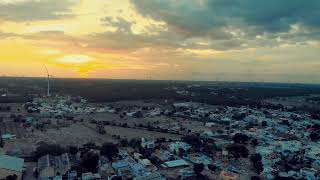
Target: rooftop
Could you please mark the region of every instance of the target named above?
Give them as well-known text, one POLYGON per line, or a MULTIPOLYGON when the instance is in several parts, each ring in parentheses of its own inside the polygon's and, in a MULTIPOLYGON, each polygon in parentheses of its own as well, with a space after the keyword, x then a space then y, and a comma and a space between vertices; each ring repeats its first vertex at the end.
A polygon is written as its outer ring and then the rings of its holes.
POLYGON ((168 167, 174 167, 185 166, 189 166, 189 163, 182 159, 178 159, 180 160, 176 160, 165 162, 164 164, 168 167))
POLYGON ((24 159, 14 157, 5 155, 0 155, 0 169, 4 169, 20 172, 22 172, 24 164, 24 159))

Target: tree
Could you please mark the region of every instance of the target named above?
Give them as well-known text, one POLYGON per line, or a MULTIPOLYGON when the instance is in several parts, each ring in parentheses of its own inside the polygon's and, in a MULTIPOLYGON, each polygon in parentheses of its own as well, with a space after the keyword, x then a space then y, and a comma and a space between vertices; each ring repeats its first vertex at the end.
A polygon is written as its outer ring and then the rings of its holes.
POLYGON ((122 177, 120 176, 115 176, 111 177, 111 180, 122 180, 122 177))
POLYGON ((73 155, 77 154, 78 150, 78 147, 74 146, 69 146, 69 153, 73 155))
POLYGON ((91 152, 89 152, 83 155, 85 156, 83 157, 81 163, 81 167, 82 167, 87 171, 85 172, 89 172, 96 173, 97 172, 97 168, 99 159, 99 155, 91 152))
POLYGON ((128 146, 128 140, 126 139, 121 139, 120 144, 123 146, 128 146))
POLYGON ((157 157, 156 156, 152 156, 149 158, 151 163, 156 166, 158 167, 162 164, 161 160, 157 157))
POLYGON ((200 149, 198 148, 202 147, 202 141, 201 141, 199 136, 193 135, 188 135, 183 137, 182 136, 182 140, 187 143, 192 145, 195 149, 200 149))
POLYGON ((140 111, 136 111, 138 112, 134 113, 134 117, 137 118, 142 118, 143 117, 143 113, 140 111))
POLYGON ((247 135, 240 133, 236 133, 233 138, 233 140, 235 143, 239 143, 243 144, 247 143, 248 140, 249 142, 249 137, 247 135))
POLYGON ((15 173, 14 175, 10 175, 6 177, 6 180, 17 180, 18 178, 18 177, 15 173))
POLYGON ((257 153, 258 154, 255 154, 251 155, 250 160, 254 168, 256 173, 259 174, 264 170, 263 165, 261 159, 262 161, 262 159, 261 155, 257 153))
POLYGON ((217 170, 217 166, 213 164, 209 164, 208 167, 211 171, 216 171, 217 170))
POLYGON ((90 143, 83 144, 83 148, 84 148, 86 152, 92 149, 98 149, 98 147, 95 143, 89 142, 90 143))
POLYGON ((230 153, 231 154, 236 158, 241 158, 239 157, 247 158, 249 154, 249 150, 243 145, 233 144, 231 144, 226 147, 226 148, 230 153))
POLYGON ((182 157, 186 152, 183 148, 179 148, 179 156, 182 157))
POLYGON ((59 145, 55 144, 48 144, 44 143, 42 144, 38 147, 37 146, 36 151, 33 152, 33 155, 35 159, 36 160, 43 156, 48 154, 56 156, 60 155, 67 152, 68 151, 59 145))
POLYGON ((243 120, 246 116, 246 114, 244 113, 236 113, 231 117, 234 119, 238 121, 243 120))
POLYGON ((199 176, 204 169, 204 164, 200 163, 202 164, 194 164, 193 170, 196 175, 199 176))
POLYGON ((267 127, 268 125, 266 121, 262 121, 262 124, 260 124, 264 127, 267 127))
POLYGON ((251 180, 261 180, 261 178, 257 176, 253 176, 252 175, 251 180))
POLYGON ((114 157, 118 155, 119 151, 118 147, 115 144, 111 143, 104 143, 101 148, 100 151, 101 154, 107 156, 108 159, 110 160, 114 157))
POLYGON ((257 139, 255 138, 251 140, 251 144, 254 146, 257 146, 259 143, 257 139))
MULTIPOLYGON (((4 142, 2 138, 0 136, 0 147, 3 148, 4 146, 4 142)), ((0 132, 0 134, 1 134, 1 133, 0 132)))
POLYGON ((260 154, 256 153, 256 154, 251 155, 250 160, 253 164, 257 162, 262 160, 262 158, 260 154))
POLYGON ((141 146, 141 139, 138 139, 134 138, 130 140, 128 144, 130 146, 133 148, 140 148, 141 146))
POLYGON ((314 131, 313 132, 312 131, 310 135, 309 135, 311 140, 313 141, 317 141, 320 140, 320 136, 318 132, 314 131))

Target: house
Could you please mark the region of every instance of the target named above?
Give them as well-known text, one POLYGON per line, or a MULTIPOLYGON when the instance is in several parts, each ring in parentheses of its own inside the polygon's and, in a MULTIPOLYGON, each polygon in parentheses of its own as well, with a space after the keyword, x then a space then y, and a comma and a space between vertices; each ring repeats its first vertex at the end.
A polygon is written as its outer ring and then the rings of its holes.
POLYGON ((135 160, 137 160, 141 159, 141 158, 143 155, 139 153, 135 152, 134 152, 133 156, 135 160))
POLYGON ((178 160, 168 161, 163 164, 165 166, 163 167, 170 168, 184 167, 188 167, 189 165, 189 163, 182 159, 180 159, 178 160))
POLYGON ((141 145, 141 147, 145 148, 152 149, 155 147, 155 141, 153 140, 148 140, 144 138, 142 138, 141 145))
POLYGON ((156 150, 154 154, 154 155, 162 161, 164 161, 162 162, 172 160, 174 159, 174 155, 168 151, 166 150, 156 150))
POLYGON ((192 147, 190 144, 183 142, 173 142, 175 143, 171 143, 169 146, 170 151, 173 152, 179 153, 181 148, 182 149, 184 149, 182 150, 187 151, 192 147))
POLYGON ((209 157, 203 154, 193 153, 194 154, 189 154, 186 156, 184 156, 185 159, 190 161, 195 164, 204 164, 207 169, 207 166, 210 164, 212 164, 213 160, 209 157))
POLYGON ((60 175, 58 176, 56 176, 52 179, 55 180, 62 180, 62 176, 60 175))
POLYGON ((119 176, 121 176, 129 174, 130 170, 130 167, 128 161, 124 160, 122 160, 112 163, 112 166, 119 176))
POLYGON ((82 176, 82 180, 101 180, 101 177, 99 173, 94 174, 90 172, 86 173, 83 173, 82 176))
POLYGON ((240 179, 240 175, 239 174, 225 171, 221 171, 220 174, 220 178, 224 180, 238 180, 240 179))
POLYGON ((77 172, 75 171, 69 171, 68 174, 68 180, 76 180, 77 178, 77 172))
POLYGON ((52 177, 53 177, 58 173, 62 175, 66 174, 71 168, 71 164, 69 160, 69 155, 66 153, 59 156, 46 155, 39 158, 38 161, 38 165, 39 179, 46 179, 52 177))
POLYGON ((114 169, 112 167, 110 163, 109 164, 109 160, 108 158, 104 156, 100 156, 100 158, 98 164, 98 171, 102 178, 103 179, 105 179, 111 175, 112 175, 116 174, 114 169))
POLYGON ((149 159, 139 159, 138 162, 139 164, 143 165, 145 169, 152 171, 158 170, 157 169, 157 167, 153 165, 149 159))
POLYGON ((4 179, 8 176, 13 175, 17 175, 18 178, 16 179, 20 180, 21 179, 24 168, 24 159, 14 157, 5 155, 0 155, 0 179, 4 178, 4 179))
POLYGON ((166 179, 162 177, 160 173, 156 172, 152 173, 149 173, 145 175, 133 178, 133 180, 162 180, 166 179))
POLYGON ((182 168, 179 172, 179 173, 183 179, 190 177, 196 176, 195 175, 195 174, 193 170, 194 169, 188 168, 184 168, 183 170, 182 168))
POLYGON ((317 170, 316 170, 312 168, 307 168, 305 167, 301 169, 300 170, 301 175, 307 179, 316 179, 317 170))
POLYGON ((137 177, 145 175, 146 170, 144 166, 141 164, 135 162, 131 162, 129 163, 130 169, 130 171, 133 176, 133 177, 137 177))
POLYGON ((10 134, 4 134, 0 137, 4 140, 9 140, 16 139, 16 135, 10 134))
POLYGON ((207 122, 205 125, 205 127, 209 127, 210 128, 215 126, 217 124, 213 122, 207 122))

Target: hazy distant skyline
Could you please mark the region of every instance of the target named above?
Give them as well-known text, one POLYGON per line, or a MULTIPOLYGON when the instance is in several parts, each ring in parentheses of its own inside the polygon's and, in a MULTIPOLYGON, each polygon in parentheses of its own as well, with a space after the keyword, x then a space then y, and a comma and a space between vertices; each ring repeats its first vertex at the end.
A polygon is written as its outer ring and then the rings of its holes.
POLYGON ((320 83, 320 0, 180 0, 25 0, 0 0, 0 75, 13 76, 45 76, 44 63, 55 77, 71 77, 125 79, 202 80, 249 81, 290 82, 320 83))

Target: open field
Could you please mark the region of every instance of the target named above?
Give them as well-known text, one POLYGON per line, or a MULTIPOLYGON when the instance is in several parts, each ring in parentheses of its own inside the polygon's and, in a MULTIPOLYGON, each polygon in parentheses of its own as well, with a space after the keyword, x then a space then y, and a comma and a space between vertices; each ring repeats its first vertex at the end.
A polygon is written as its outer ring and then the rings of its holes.
POLYGON ((126 138, 130 139, 135 138, 143 138, 152 139, 161 138, 165 137, 166 139, 179 140, 180 140, 181 135, 176 135, 165 133, 151 131, 138 129, 125 128, 121 127, 109 126, 105 126, 105 131, 106 129, 107 134, 114 135, 120 135, 121 138, 126 138))
POLYGON ((209 128, 204 127, 204 122, 196 121, 185 118, 177 118, 179 117, 173 118, 175 119, 166 116, 146 117, 141 118, 137 118, 125 116, 125 117, 120 119, 119 114, 107 113, 96 113, 94 114, 86 115, 82 115, 76 116, 76 119, 93 120, 98 121, 96 122, 103 121, 107 121, 111 123, 120 124, 126 123, 129 127, 136 127, 140 125, 146 126, 146 125, 150 124, 155 127, 159 126, 160 127, 171 127, 179 125, 182 127, 185 127, 189 129, 192 129, 193 132, 202 132, 211 129, 209 128))
POLYGON ((113 142, 114 142, 114 138, 113 140, 111 136, 106 135, 102 135, 96 132, 95 130, 81 124, 72 124, 72 125, 68 127, 60 128, 59 130, 55 129, 47 129, 45 132, 37 131, 34 134, 34 139, 35 139, 39 142, 41 141, 49 143, 59 144, 63 146, 74 145, 79 146, 86 143, 91 142, 98 144, 101 144, 108 141, 113 142))
POLYGON ((94 130, 88 127, 81 124, 74 124, 68 127, 60 128, 59 130, 55 129, 46 129, 46 131, 42 131, 36 130, 32 133, 30 132, 29 138, 19 138, 14 140, 6 141, 4 149, 5 151, 9 151, 17 149, 21 150, 23 154, 29 154, 34 151, 40 142, 44 142, 50 144, 58 144, 62 146, 68 146, 72 145, 76 146, 80 146, 86 143, 91 142, 96 143, 98 146, 105 142, 117 142, 109 135, 103 135, 99 134, 94 130))

